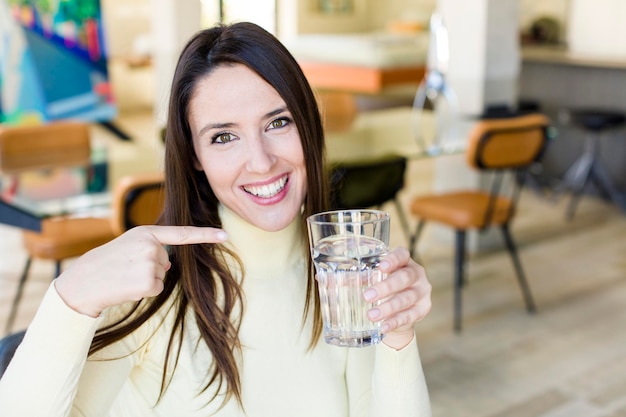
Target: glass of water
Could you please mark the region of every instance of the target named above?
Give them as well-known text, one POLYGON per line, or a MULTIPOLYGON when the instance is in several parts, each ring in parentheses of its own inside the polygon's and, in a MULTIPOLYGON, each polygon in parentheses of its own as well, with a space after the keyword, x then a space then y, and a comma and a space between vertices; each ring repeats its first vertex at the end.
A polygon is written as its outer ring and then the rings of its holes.
POLYGON ((353 347, 362 347, 379 343, 383 337, 380 322, 371 322, 366 315, 367 311, 381 302, 369 303, 364 299, 363 292, 372 285, 381 281, 386 277, 378 268, 379 262, 388 251, 390 218, 388 213, 376 210, 351 209, 325 212, 310 216, 307 220, 310 248, 317 276, 324 328, 325 341, 333 345, 353 347))

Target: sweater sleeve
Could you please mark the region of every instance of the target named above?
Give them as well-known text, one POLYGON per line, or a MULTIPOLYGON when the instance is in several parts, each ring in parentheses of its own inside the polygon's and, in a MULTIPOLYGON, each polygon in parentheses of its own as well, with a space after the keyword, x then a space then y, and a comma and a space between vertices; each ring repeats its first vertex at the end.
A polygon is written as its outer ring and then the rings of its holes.
POLYGON ((348 363, 347 378, 350 401, 350 417, 431 417, 431 411, 429 397, 415 337, 410 344, 398 351, 382 343, 374 347, 373 370, 371 365, 357 358, 367 359, 360 354, 350 355, 357 359, 350 359, 348 363))
POLYGON ((76 312, 66 305, 57 292, 55 286, 51 284, 44 297, 35 316, 5 373, 0 381, 0 415, 5 416, 54 417, 77 416, 101 416, 106 414, 115 395, 132 369, 131 359, 127 357, 108 365, 105 372, 95 376, 93 372, 85 372, 86 376, 81 376, 85 368, 105 369, 98 361, 87 361, 88 351, 95 333, 103 319, 89 317, 76 312), (80 391, 87 391, 90 395, 89 400, 75 397, 80 385, 80 391))
POLYGON ((13 358, 0 382, 0 415, 27 415, 32 417, 45 416, 67 416, 77 387, 78 380, 85 362, 90 344, 98 325, 99 320, 78 313, 67 307, 56 291, 52 283, 46 293, 38 310, 13 358))
POLYGON ((371 409, 371 417, 383 416, 388 417, 401 417, 405 416, 426 417, 431 417, 430 401, 415 336, 411 343, 399 351, 389 347, 382 343, 376 346, 376 354, 372 387, 373 391, 371 409))

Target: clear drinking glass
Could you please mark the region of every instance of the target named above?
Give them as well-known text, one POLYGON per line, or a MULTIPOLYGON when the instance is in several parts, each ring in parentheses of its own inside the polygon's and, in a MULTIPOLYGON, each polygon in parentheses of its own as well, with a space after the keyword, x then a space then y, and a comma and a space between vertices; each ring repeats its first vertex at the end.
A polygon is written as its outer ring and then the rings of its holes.
POLYGON ((390 218, 388 213, 376 210, 353 209, 326 212, 313 215, 307 219, 310 248, 317 275, 324 328, 324 336, 327 343, 340 346, 361 347, 379 343, 383 337, 380 322, 371 322, 366 315, 367 311, 381 302, 369 303, 363 298, 363 292, 372 285, 384 280, 386 275, 379 271, 378 266, 381 259, 388 251, 390 218))

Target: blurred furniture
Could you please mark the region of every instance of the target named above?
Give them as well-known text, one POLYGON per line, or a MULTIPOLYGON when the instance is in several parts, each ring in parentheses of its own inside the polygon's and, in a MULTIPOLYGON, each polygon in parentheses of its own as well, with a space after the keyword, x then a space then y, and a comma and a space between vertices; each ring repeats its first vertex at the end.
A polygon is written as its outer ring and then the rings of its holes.
POLYGON ((312 86, 317 89, 346 91, 355 93, 376 94, 388 87, 406 84, 418 84, 424 76, 425 70, 424 65, 389 67, 369 67, 328 62, 298 61, 307 79, 312 86))
POLYGON ((528 312, 535 312, 535 307, 510 230, 510 225, 515 216, 516 206, 527 168, 538 159, 544 149, 547 137, 548 119, 539 113, 500 119, 485 119, 477 121, 468 138, 466 153, 468 164, 474 168, 489 174, 493 177, 490 191, 476 190, 467 190, 414 197, 410 205, 410 211, 418 220, 417 228, 411 240, 410 249, 413 256, 417 242, 426 222, 431 221, 452 227, 455 231, 454 331, 461 332, 461 297, 464 284, 464 266, 466 259, 466 234, 468 230, 483 231, 490 227, 499 227, 503 235, 505 244, 511 256, 528 312), (503 187, 503 176, 508 171, 514 172, 516 177, 510 186, 503 187), (504 192, 507 187, 512 190, 504 192))
MULTIPOLYGON (((89 125, 79 122, 62 121, 46 124, 27 126, 3 126, 0 130, 0 169, 4 174, 26 170, 49 170, 61 167, 88 165, 90 157, 90 148, 89 125)), ((24 231, 24 245, 28 258, 22 272, 6 326, 7 332, 12 327, 22 294, 33 258, 55 261, 55 278, 60 274, 62 260, 79 256, 92 249, 114 238, 109 218, 60 216, 42 219, 39 231, 28 230, 24 231)))
POLYGON ((25 335, 25 331, 20 331, 15 333, 9 334, 0 339, 0 378, 2 377, 14 355, 16 350, 22 341, 25 335))
POLYGON ((112 226, 115 234, 120 235, 125 231, 139 225, 143 225, 156 224, 163 210, 165 195, 163 187, 164 183, 164 175, 160 172, 153 172, 126 176, 120 179, 115 188, 113 198, 113 203, 112 226))
POLYGON ((42 220, 49 217, 71 214, 82 208, 92 208, 97 204, 104 207, 111 202, 106 192, 90 194, 90 199, 85 198, 91 162, 90 157, 91 151, 89 126, 79 122, 61 121, 47 124, 28 126, 16 126, 0 125, 0 222, 21 228, 40 232, 42 228, 42 220))
POLYGON ((318 91, 316 95, 321 116, 325 132, 342 132, 349 131, 358 113, 357 106, 353 97, 350 93, 334 91, 318 91))
POLYGON ((90 152, 89 128, 87 124, 76 122, 54 122, 48 124, 12 126, 8 125, 0 125, 0 169, 4 172, 16 172, 35 169, 47 169, 58 166, 74 166, 89 163, 90 152))
POLYGON ((377 94, 387 87, 408 84, 417 85, 423 77, 428 49, 428 33, 420 32, 411 34, 383 33, 341 34, 302 34, 291 40, 287 46, 298 61, 309 82, 314 88, 322 90, 333 90, 356 93, 377 94))
MULTIPOLYGON (((328 160, 332 162, 349 162, 366 160, 392 154, 403 156, 409 160, 413 160, 435 156, 422 147, 416 139, 416 131, 414 110, 409 106, 405 106, 358 113, 347 129, 337 130, 329 130, 325 131, 328 160)), ((457 136, 456 140, 450 140, 449 145, 442 153, 460 153, 465 147, 465 139, 457 136)), ((432 131, 436 122, 433 117, 428 118, 425 114, 422 118, 424 130, 432 131)), ((463 121, 469 125, 473 121, 463 121)))
MULTIPOLYGON (((626 83, 626 55, 611 55, 600 53, 585 53, 573 51, 563 45, 558 47, 550 46, 526 46, 522 48, 522 69, 519 75, 518 89, 525 97, 534 99, 542 103, 542 109, 549 114, 554 114, 554 127, 558 133, 558 140, 552 141, 544 154, 540 178, 548 187, 548 192, 558 192, 563 175, 580 155, 585 142, 584 131, 572 123, 563 123, 558 116, 562 109, 609 109, 626 114, 626 99, 623 87, 626 83)), ((603 166, 611 173, 614 184, 622 193, 626 193, 626 142, 623 138, 626 128, 621 128, 603 132, 598 153, 601 157, 603 166)), ((602 45, 596 42, 595 46, 613 48, 620 44, 602 45)), ((591 24, 590 31, 595 27, 591 24)))
POLYGON ((331 164, 331 209, 369 208, 375 207, 380 209, 383 204, 393 201, 403 230, 408 243, 410 237, 409 226, 397 194, 404 188, 407 160, 404 156, 390 155, 383 157, 366 160, 338 163, 331 164))
POLYGON ((598 156, 601 137, 609 131, 626 125, 626 113, 618 110, 583 108, 566 111, 566 119, 572 124, 585 132, 584 151, 576 161, 566 171, 562 188, 573 192, 567 209, 566 216, 569 221, 573 218, 578 203, 584 190, 590 181, 612 201, 622 209, 626 211, 626 196, 618 191, 607 169, 598 156))

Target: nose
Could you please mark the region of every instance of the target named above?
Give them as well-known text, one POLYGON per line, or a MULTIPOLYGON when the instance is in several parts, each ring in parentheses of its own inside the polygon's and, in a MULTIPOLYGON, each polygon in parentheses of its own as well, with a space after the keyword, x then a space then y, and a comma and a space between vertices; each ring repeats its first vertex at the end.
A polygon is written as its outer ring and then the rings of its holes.
POLYGON ((248 154, 246 167, 249 172, 262 173, 266 173, 270 171, 273 165, 275 160, 271 145, 268 140, 261 135, 258 135, 248 142, 248 154))

